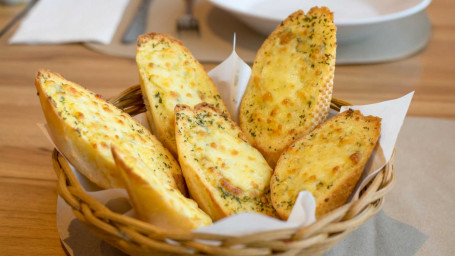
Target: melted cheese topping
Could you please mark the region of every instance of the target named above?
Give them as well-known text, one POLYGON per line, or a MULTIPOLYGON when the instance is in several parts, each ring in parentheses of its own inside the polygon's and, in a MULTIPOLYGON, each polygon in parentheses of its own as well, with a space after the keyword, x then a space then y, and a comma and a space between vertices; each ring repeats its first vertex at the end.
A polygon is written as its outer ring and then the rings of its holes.
POLYGON ((75 131, 79 134, 80 139, 91 145, 102 157, 110 161, 114 162, 111 151, 111 143, 141 159, 147 165, 154 167, 154 175, 156 175, 164 182, 175 188, 176 184, 172 175, 181 175, 180 169, 176 161, 146 129, 127 114, 102 99, 101 96, 95 94, 74 83, 65 80, 57 76, 47 77, 41 74, 41 79, 44 90, 60 118, 75 131))
POLYGON ((331 192, 343 186, 346 177, 354 176, 358 179, 374 147, 379 136, 380 118, 365 117, 358 112, 347 111, 329 120, 321 126, 289 147, 283 154, 278 163, 272 181, 272 193, 278 199, 274 201, 274 206, 280 208, 289 214, 299 192, 303 190, 311 192, 316 200, 316 206, 329 200, 331 192))
POLYGON ((136 58, 142 82, 146 87, 149 109, 153 114, 154 120, 157 125, 162 127, 162 134, 158 134, 171 142, 169 146, 172 151, 176 152, 175 144, 174 123, 174 109, 177 104, 184 104, 193 106, 202 102, 206 102, 211 104, 221 111, 227 113, 226 107, 222 101, 215 85, 202 67, 186 49, 176 42, 168 38, 162 38, 158 37, 152 38, 148 41, 140 43, 136 58))
POLYGON ((274 151, 280 152, 302 134, 311 130, 327 116, 331 98, 336 49, 336 28, 333 23, 333 18, 329 11, 311 10, 306 16, 301 13, 297 13, 286 19, 268 39, 261 48, 252 69, 252 76, 250 80, 241 106, 240 123, 249 140, 260 147, 263 152, 274 151))
POLYGON ((202 177, 209 188, 215 194, 215 198, 220 206, 229 210, 230 214, 243 211, 250 211, 261 212, 274 216, 274 211, 270 204, 269 184, 272 171, 263 157, 257 150, 246 142, 239 128, 232 122, 208 107, 193 111, 187 110, 176 112, 176 121, 178 129, 178 135, 183 137, 184 143, 178 151, 183 153, 187 161, 191 163, 194 170, 202 177))
MULTIPOLYGON (((258 151, 254 149, 248 144, 240 138, 236 136, 226 136, 226 133, 218 130, 207 129, 197 126, 194 131, 197 134, 187 142, 194 143, 191 150, 195 153, 194 157, 198 159, 201 167, 208 170, 213 169, 219 171, 218 175, 228 180, 232 187, 240 188, 241 191, 248 193, 252 188, 256 191, 263 191, 269 183, 271 172, 270 168, 258 151), (240 180, 238 177, 242 177, 240 180)), ((211 184, 216 186, 219 181, 213 179, 211 184)))

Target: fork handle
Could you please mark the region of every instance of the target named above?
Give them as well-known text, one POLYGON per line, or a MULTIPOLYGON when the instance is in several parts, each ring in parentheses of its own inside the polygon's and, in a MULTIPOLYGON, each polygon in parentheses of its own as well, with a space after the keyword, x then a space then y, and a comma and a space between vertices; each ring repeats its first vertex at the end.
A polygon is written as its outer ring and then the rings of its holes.
POLYGON ((193 13, 194 0, 185 0, 186 8, 186 12, 184 12, 188 15, 192 15, 193 13))

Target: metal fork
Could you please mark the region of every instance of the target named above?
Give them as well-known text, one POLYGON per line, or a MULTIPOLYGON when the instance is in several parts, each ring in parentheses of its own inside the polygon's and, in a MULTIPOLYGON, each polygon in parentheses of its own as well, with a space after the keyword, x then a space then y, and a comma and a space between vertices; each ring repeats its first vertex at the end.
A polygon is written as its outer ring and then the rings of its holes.
POLYGON ((177 20, 177 31, 186 30, 194 30, 199 32, 199 28, 198 21, 193 14, 193 12, 194 0, 185 0, 186 7, 186 11, 184 15, 177 20))

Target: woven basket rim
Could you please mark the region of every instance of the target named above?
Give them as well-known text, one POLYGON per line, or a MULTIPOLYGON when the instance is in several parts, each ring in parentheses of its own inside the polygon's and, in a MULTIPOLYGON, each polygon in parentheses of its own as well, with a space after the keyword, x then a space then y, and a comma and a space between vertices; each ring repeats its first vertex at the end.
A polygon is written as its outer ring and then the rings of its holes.
MULTIPOLYGON (((339 241, 373 216, 382 208, 385 194, 389 192, 395 180, 393 163, 395 154, 394 152, 390 161, 374 177, 365 187, 357 200, 353 200, 325 215, 309 226, 292 228, 275 231, 261 232, 240 236, 218 235, 185 231, 180 232, 170 231, 136 219, 116 213, 87 194, 79 183, 71 169, 68 162, 55 148, 52 155, 53 166, 58 178, 57 187, 58 193, 72 209, 77 218, 104 240, 127 253, 134 254, 143 254, 159 252, 186 255, 190 254, 219 255, 276 255, 286 253, 285 255, 296 255, 303 252, 320 254, 327 251, 339 241), (210 240, 220 242, 216 245, 209 244, 200 240, 210 240), (175 242, 169 244, 169 239, 175 242)), ((109 101, 131 115, 136 115, 145 111, 140 86, 136 85, 129 88, 109 101)), ((339 112, 340 107, 352 105, 349 102, 332 97, 331 108, 339 112)))

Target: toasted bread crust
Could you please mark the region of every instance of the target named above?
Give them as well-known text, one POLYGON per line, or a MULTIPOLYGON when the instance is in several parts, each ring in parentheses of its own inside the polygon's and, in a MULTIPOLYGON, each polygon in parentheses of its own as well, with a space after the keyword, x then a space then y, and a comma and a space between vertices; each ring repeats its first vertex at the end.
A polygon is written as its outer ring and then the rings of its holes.
POLYGON ((332 93, 336 51, 336 28, 333 22, 333 14, 326 7, 318 8, 314 7, 305 15, 302 10, 295 12, 282 22, 263 44, 258 52, 253 65, 252 72, 248 85, 240 106, 239 116, 240 126, 246 135, 250 143, 261 151, 270 165, 274 167, 283 150, 300 137, 309 132, 327 117, 332 93))
POLYGON ((192 108, 185 105, 177 105, 175 109, 176 115, 176 136, 179 159, 191 196, 198 202, 200 206, 214 221, 233 214, 245 211, 257 212, 276 217, 276 213, 270 203, 270 197, 269 184, 272 170, 258 151, 249 145, 239 127, 223 113, 207 103, 201 103, 192 108))
POLYGON ((128 151, 137 151, 148 165, 154 165, 161 174, 162 181, 185 192, 186 190, 182 174, 177 162, 172 156, 151 133, 127 114, 104 100, 99 96, 75 83, 69 81, 58 74, 43 70, 39 70, 36 76, 35 83, 43 110, 50 130, 50 134, 59 149, 78 170, 96 184, 103 188, 124 187, 123 181, 119 175, 110 151, 110 146, 115 145, 128 151))
MULTIPOLYGON (((123 187, 123 183, 115 177, 115 173, 109 173, 108 170, 113 166, 108 163, 104 164, 97 164, 97 158, 92 154, 83 154, 84 148, 88 148, 87 145, 76 147, 71 144, 78 139, 78 133, 68 125, 62 121, 58 113, 53 106, 51 97, 47 95, 40 80, 42 76, 64 79, 60 74, 52 73, 45 70, 39 70, 35 78, 35 83, 45 118, 46 118, 51 137, 58 148, 73 165, 90 180, 102 188, 117 187, 123 187), (90 171, 98 166, 103 166, 104 171, 96 172, 90 171), (105 167, 102 165, 108 165, 105 167)), ((89 152, 94 150, 90 149, 89 152)))
POLYGON ((363 116, 359 111, 347 110, 321 124, 310 133, 298 140, 285 150, 279 159, 273 176, 271 180, 272 202, 279 215, 284 219, 288 218, 299 192, 303 190, 311 192, 316 200, 316 218, 321 216, 344 204, 352 192, 375 146, 380 134, 381 119, 373 116, 363 116))
POLYGON ((160 177, 157 177, 153 169, 147 166, 141 161, 126 152, 122 152, 119 148, 112 147, 112 153, 119 171, 123 177, 131 201, 137 217, 142 220, 168 230, 182 231, 183 230, 190 230, 211 224, 212 222, 209 216, 201 210, 193 200, 187 198, 177 190, 167 184, 160 181, 160 177))
POLYGON ((145 104, 147 108, 147 114, 149 122, 157 128, 157 134, 167 148, 176 156, 177 152, 174 130, 174 107, 178 104, 185 104, 193 106, 202 102, 207 102, 214 105, 218 109, 228 115, 227 108, 220 96, 216 86, 206 72, 201 64, 194 58, 186 47, 179 41, 166 34, 154 33, 142 35, 138 38, 136 61, 138 66, 139 76, 145 104))

